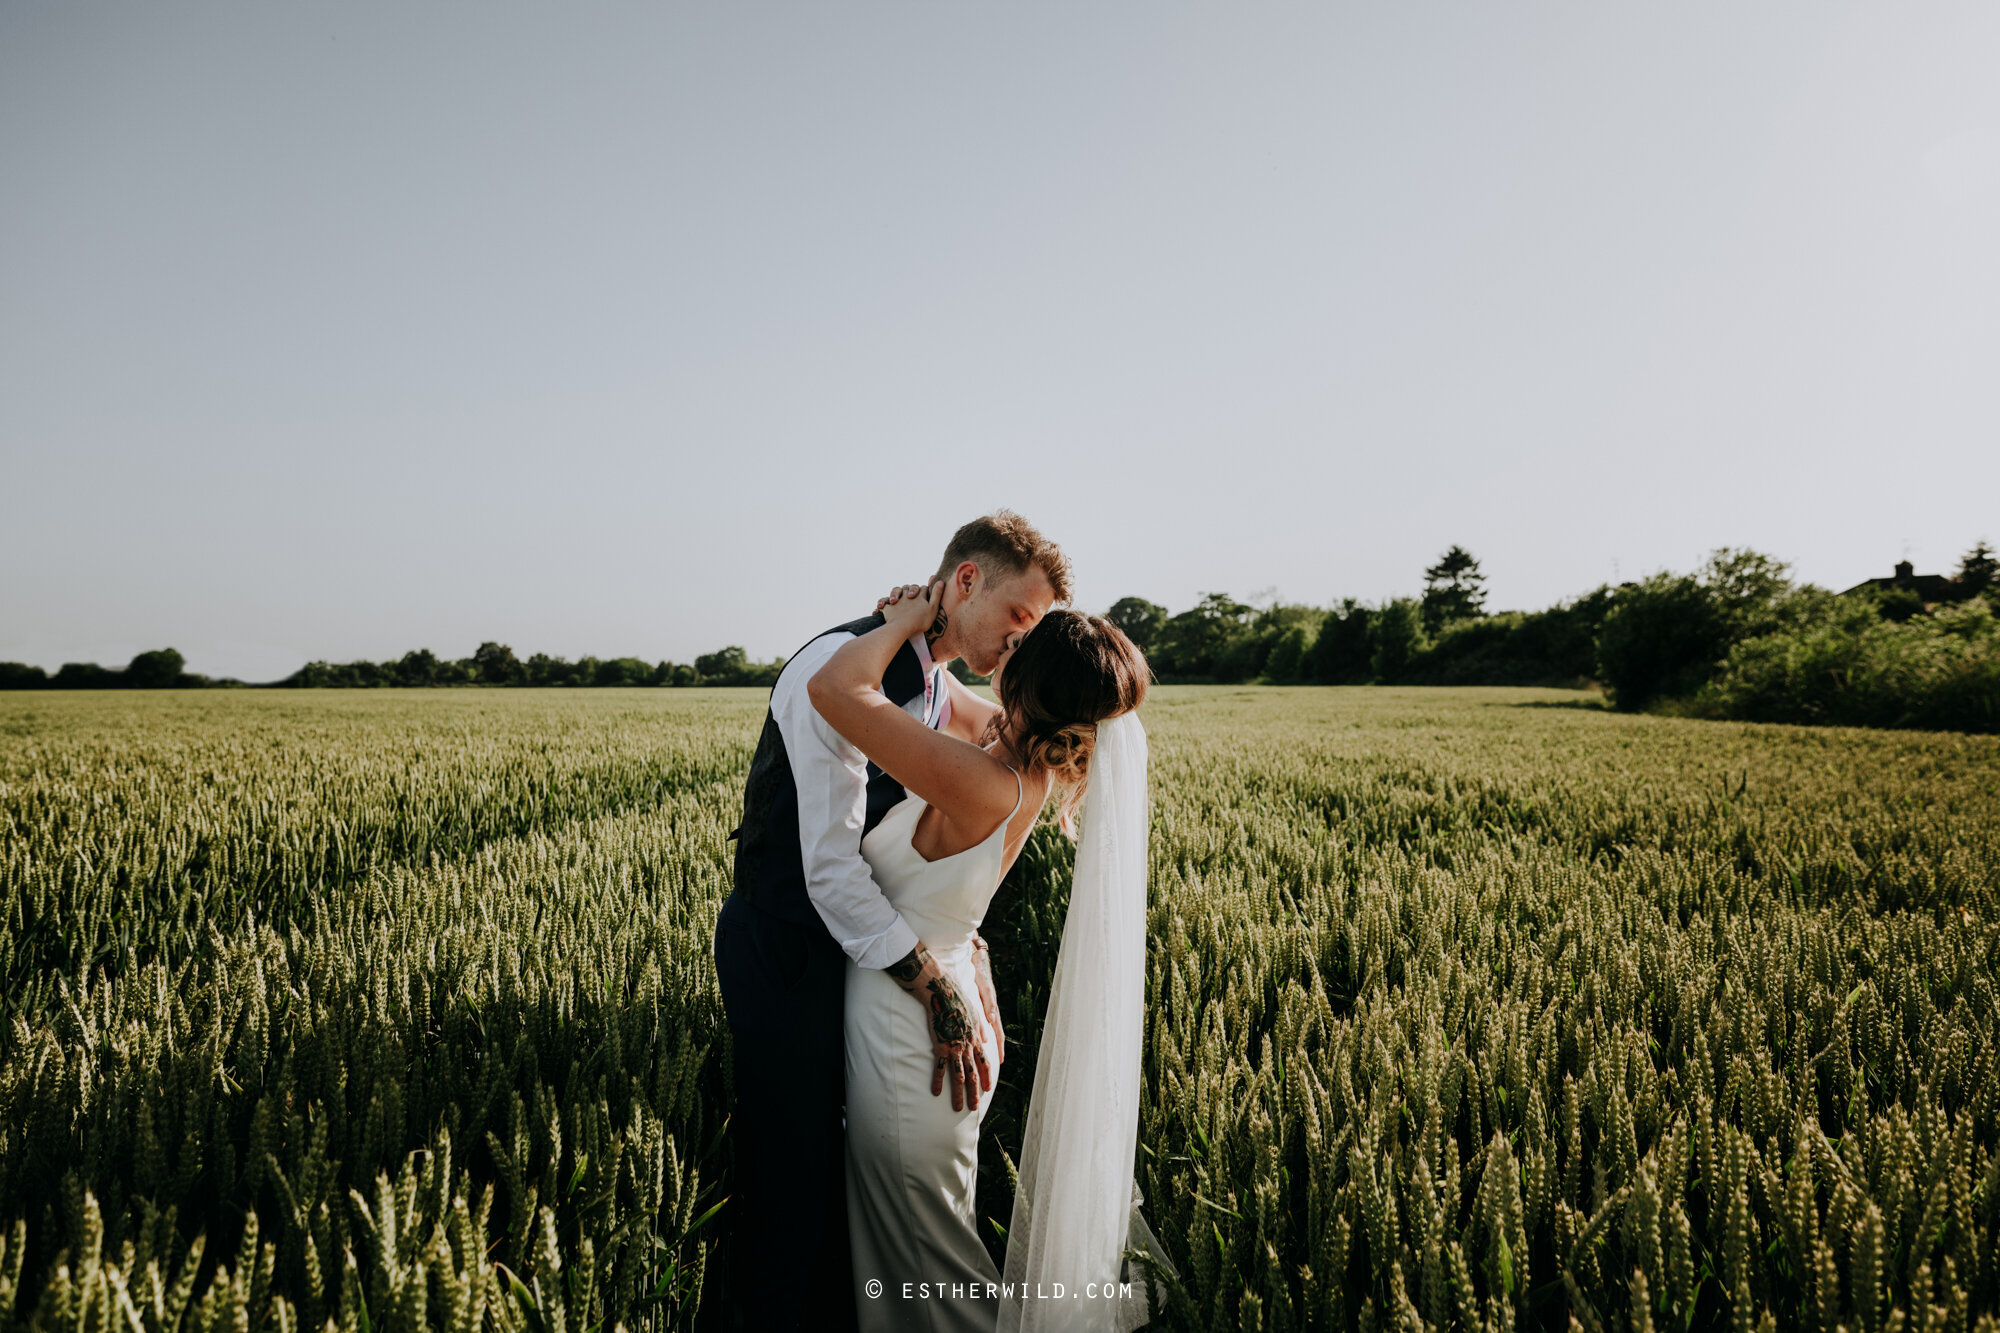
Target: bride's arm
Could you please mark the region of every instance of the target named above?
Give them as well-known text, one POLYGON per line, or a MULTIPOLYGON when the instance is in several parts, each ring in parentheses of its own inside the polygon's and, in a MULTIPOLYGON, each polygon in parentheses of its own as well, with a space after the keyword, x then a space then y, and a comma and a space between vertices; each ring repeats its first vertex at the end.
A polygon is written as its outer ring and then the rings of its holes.
POLYGON ((881 688, 882 676, 900 648, 933 620, 934 597, 943 595, 941 582, 924 594, 905 597, 883 610, 885 624, 842 645, 808 682, 808 698, 825 721, 883 770, 970 835, 988 831, 1016 805, 1016 783, 1009 768, 976 745, 932 730, 886 697, 881 688))

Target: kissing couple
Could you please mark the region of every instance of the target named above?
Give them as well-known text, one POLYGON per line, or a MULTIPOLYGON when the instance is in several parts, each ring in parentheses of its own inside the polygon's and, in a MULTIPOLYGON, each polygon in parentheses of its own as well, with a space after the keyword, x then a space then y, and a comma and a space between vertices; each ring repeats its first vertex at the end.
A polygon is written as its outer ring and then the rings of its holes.
POLYGON ((714 956, 732 1037, 737 1189, 732 1284, 747 1327, 953 1330, 1132 1329, 1149 1317, 1145 1274, 1123 1263, 1128 1246, 1160 1253, 1139 1214, 1134 1178, 1143 1005, 1149 816, 1146 736, 1136 714, 1150 674, 1141 652, 1108 620, 1064 608, 1073 583, 1068 558, 1021 516, 1004 509, 959 528, 930 583, 894 589, 873 614, 814 637, 780 672, 747 779, 732 890, 717 919, 714 956), (977 932, 1001 880, 1047 807, 1080 846, 1026 1122, 1002 1274, 980 1240, 974 1208, 980 1126, 1006 1053, 987 948, 977 932), (944 668, 954 658, 991 679, 997 705, 974 693, 944 668))

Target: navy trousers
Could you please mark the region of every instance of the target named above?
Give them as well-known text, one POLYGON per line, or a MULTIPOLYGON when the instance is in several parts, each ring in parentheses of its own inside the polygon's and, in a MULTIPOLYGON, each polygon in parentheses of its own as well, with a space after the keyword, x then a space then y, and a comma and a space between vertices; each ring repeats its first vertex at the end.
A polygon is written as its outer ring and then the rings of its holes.
POLYGON ((846 1213, 844 1103, 844 953, 822 926, 804 926, 760 910, 734 892, 719 912, 714 947, 718 977, 733 1041, 734 1214, 727 1276, 732 1304, 751 1329, 846 1329, 854 1326, 854 1293, 846 1213))

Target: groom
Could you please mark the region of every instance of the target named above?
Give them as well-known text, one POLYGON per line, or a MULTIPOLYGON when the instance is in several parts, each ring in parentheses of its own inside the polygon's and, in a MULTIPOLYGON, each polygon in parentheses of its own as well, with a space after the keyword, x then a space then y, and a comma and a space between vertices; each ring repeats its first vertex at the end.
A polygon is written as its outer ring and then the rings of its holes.
MULTIPOLYGON (((850 1324, 855 1310, 844 1197, 844 962, 885 970, 926 1012, 942 1068, 950 1062, 956 1103, 960 1069, 971 1069, 974 1040, 967 1020, 974 997, 961 997, 875 883, 859 849, 862 838, 904 794, 903 788, 825 724, 807 698, 806 683, 842 643, 884 623, 880 614, 822 633, 791 658, 777 680, 746 784, 732 892, 717 918, 714 956, 733 1043, 736 1210, 731 1285, 750 1329, 825 1328, 850 1324)), ((1004 509, 961 526, 948 544, 935 577, 947 586, 932 629, 899 650, 884 677, 884 694, 927 725, 977 741, 973 722, 991 710, 944 669, 955 657, 982 676, 993 672, 1010 637, 1031 629, 1052 606, 1072 596, 1068 558, 1020 515, 1004 509)), ((999 1029, 990 983, 982 973, 979 1003, 988 1023, 999 1029)))

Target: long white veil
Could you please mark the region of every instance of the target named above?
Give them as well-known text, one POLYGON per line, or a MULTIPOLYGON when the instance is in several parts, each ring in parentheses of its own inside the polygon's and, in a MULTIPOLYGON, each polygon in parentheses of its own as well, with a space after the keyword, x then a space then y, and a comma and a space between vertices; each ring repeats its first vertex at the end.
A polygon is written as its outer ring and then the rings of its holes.
POLYGON ((1100 722, 1091 760, 1073 883, 1023 1139, 1004 1273, 998 1329, 1007 1331, 1132 1329, 1148 1318, 1147 1274, 1122 1260, 1128 1245, 1164 1257, 1139 1213, 1134 1177, 1144 1000, 1149 812, 1147 736, 1135 713, 1100 722))

